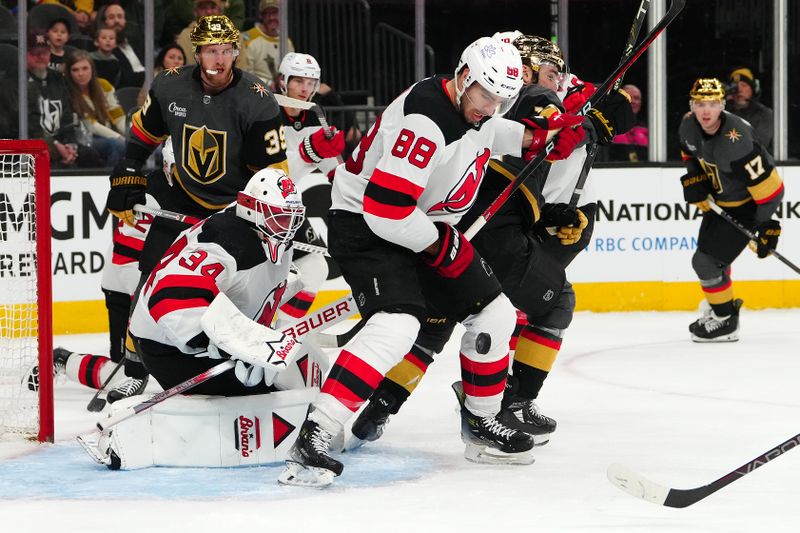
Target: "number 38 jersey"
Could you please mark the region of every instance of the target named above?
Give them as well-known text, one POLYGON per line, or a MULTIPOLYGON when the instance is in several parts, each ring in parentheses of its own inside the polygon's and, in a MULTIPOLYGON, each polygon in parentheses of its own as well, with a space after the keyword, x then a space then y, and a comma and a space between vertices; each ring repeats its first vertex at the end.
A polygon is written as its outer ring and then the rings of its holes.
MULTIPOLYGON (((166 69, 155 78, 143 106, 132 117, 131 142, 149 152, 171 135, 176 163, 171 177, 192 201, 206 210, 217 211, 236 200, 236 196, 255 172, 267 167, 277 167, 287 173, 285 132, 277 103, 269 90, 253 75, 234 68, 232 83, 219 94, 211 95, 204 93, 198 66, 166 69)), ((203 209, 191 214, 203 213, 203 209)))
POLYGON ((433 222, 439 221, 455 225, 473 204, 491 155, 496 154, 520 155, 524 129, 522 124, 497 117, 486 119, 476 126, 467 123, 452 103, 446 87, 447 78, 433 77, 418 82, 392 102, 377 119, 346 163, 337 167, 332 189, 332 209, 362 213, 371 230, 381 238, 419 252, 437 240, 438 234, 433 222))
POLYGON ((129 329, 134 337, 174 347, 187 354, 199 353, 207 349, 208 339, 201 327, 200 320, 207 308, 219 292, 223 292, 243 314, 261 324, 269 327, 287 286, 287 278, 292 257, 291 248, 285 252, 277 265, 270 260, 265 245, 247 222, 237 216, 233 207, 215 214, 180 234, 149 276, 141 291, 131 318, 129 329))
POLYGON ((693 114, 687 114, 682 120, 679 131, 682 156, 690 175, 705 173, 711 178, 715 202, 722 207, 737 207, 754 200, 757 206, 756 221, 768 220, 776 210, 783 195, 783 183, 775 167, 773 159, 767 150, 756 141, 750 123, 724 110, 720 115, 721 125, 714 135, 706 135, 693 114))

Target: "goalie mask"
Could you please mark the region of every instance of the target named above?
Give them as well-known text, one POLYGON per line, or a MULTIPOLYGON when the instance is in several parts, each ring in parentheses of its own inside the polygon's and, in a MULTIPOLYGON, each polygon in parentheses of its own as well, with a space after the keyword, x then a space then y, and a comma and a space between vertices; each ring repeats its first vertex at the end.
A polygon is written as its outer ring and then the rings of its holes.
POLYGON ((501 101, 498 107, 497 114, 502 115, 512 106, 523 84, 522 75, 522 63, 518 51, 512 46, 489 37, 482 37, 471 44, 463 51, 455 72, 456 107, 461 110, 461 99, 468 87, 473 83, 477 83, 492 95, 499 97, 501 101), (458 78, 464 68, 468 68, 469 72, 462 85, 459 89, 458 78))
POLYGON ((316 80, 316 84, 308 99, 309 102, 318 90, 320 85, 321 69, 316 59, 308 54, 291 52, 286 54, 280 64, 279 69, 280 78, 279 87, 283 94, 287 95, 287 86, 290 77, 295 76, 313 79, 316 80))
POLYGON ((291 179, 281 170, 266 168, 256 173, 248 182, 243 191, 238 193, 236 207, 236 215, 251 223, 260 234, 269 251, 270 260, 278 264, 283 254, 290 246, 296 232, 303 223, 305 216, 305 209, 300 195, 291 179))
POLYGON ((195 54, 199 52, 200 47, 207 45, 232 44, 235 50, 234 54, 238 56, 238 50, 240 37, 240 33, 234 24, 227 16, 221 15, 202 16, 190 33, 190 38, 195 54))
POLYGON ((566 75, 566 65, 560 47, 551 41, 542 37, 531 35, 521 35, 512 42, 513 46, 518 50, 521 56, 523 64, 529 66, 532 70, 534 74, 534 83, 538 82, 538 76, 541 65, 546 64, 553 65, 563 77, 566 75))

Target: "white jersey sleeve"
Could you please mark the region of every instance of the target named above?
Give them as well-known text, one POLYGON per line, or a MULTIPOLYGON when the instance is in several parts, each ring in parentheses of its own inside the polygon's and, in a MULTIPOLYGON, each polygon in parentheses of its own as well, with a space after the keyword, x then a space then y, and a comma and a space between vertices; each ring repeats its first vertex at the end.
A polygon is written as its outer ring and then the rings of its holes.
POLYGON ((505 119, 500 117, 496 117, 487 122, 487 125, 492 124, 495 130, 494 141, 492 147, 492 155, 508 155, 518 157, 522 156, 522 145, 525 127, 522 123, 505 119))
POLYGON ((370 178, 364 193, 364 218, 374 233, 385 240, 404 246, 416 252, 421 251, 438 239, 438 233, 431 219, 418 207, 417 202, 427 186, 431 171, 438 166, 445 142, 442 132, 429 117, 419 114, 405 115, 398 127, 396 136, 387 136, 382 139, 385 144, 383 153, 370 178))

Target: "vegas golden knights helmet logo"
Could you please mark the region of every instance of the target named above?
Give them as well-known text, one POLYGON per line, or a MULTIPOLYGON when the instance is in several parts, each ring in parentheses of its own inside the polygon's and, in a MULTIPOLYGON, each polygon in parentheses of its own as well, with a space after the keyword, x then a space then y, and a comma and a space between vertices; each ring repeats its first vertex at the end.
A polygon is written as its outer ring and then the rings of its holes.
POLYGON ((197 127, 185 124, 183 131, 181 165, 190 178, 202 184, 211 184, 224 176, 226 171, 226 148, 227 132, 209 129, 205 126, 197 127))

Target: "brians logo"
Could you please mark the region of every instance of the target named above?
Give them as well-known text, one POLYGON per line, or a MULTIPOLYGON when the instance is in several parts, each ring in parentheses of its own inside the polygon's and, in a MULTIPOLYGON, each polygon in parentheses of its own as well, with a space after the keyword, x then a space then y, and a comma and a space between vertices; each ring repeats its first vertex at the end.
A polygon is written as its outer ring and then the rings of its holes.
POLYGON ((258 417, 249 418, 245 416, 241 415, 234 420, 234 428, 236 449, 240 451, 242 457, 249 458, 261 445, 260 426, 260 422, 258 417))

